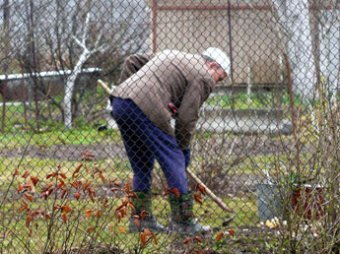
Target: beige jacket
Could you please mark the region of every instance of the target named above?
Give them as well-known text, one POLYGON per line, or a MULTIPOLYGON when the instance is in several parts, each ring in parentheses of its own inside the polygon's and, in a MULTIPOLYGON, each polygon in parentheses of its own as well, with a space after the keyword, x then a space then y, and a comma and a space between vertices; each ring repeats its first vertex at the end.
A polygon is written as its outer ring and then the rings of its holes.
POLYGON ((208 72, 208 68, 202 56, 185 53, 177 51, 166 50, 156 54, 140 69, 133 75, 128 78, 113 91, 112 96, 131 99, 146 115, 155 125, 168 134, 175 136, 181 148, 185 149, 189 147, 191 138, 195 129, 196 123, 199 117, 199 110, 203 103, 208 97, 216 83, 208 72), (173 115, 168 106, 169 103, 173 103, 178 109, 176 117, 173 115), (172 116, 176 119, 175 130, 170 123, 172 116))

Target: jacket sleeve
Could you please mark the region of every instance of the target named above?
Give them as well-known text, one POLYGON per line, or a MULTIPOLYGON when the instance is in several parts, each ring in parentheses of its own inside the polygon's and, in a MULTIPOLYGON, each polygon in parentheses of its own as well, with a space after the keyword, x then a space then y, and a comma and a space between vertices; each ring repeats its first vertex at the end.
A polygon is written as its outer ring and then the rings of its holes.
POLYGON ((212 88, 208 83, 201 79, 200 80, 196 80, 191 83, 189 83, 182 100, 181 106, 179 107, 178 112, 176 119, 175 131, 176 139, 182 149, 188 149, 190 145, 191 139, 194 132, 197 121, 199 117, 199 112, 201 107, 203 103, 208 97, 211 92, 212 88))
POLYGON ((153 55, 151 53, 149 54, 135 54, 131 55, 125 59, 120 76, 119 80, 119 84, 123 82, 135 73, 140 69, 151 59, 153 55))

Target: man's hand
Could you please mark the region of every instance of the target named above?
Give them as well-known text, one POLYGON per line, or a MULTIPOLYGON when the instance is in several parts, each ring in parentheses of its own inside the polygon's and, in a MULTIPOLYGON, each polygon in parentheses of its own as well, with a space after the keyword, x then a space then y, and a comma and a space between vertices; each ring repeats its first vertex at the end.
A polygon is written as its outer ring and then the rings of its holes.
POLYGON ((189 168, 188 167, 190 163, 191 154, 191 150, 189 148, 187 149, 182 150, 183 154, 184 154, 185 162, 185 168, 189 168))

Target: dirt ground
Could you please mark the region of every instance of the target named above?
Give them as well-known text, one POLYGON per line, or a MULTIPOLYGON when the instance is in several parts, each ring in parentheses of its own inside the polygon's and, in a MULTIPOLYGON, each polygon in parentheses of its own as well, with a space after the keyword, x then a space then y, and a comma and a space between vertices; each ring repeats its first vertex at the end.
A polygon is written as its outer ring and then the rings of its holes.
MULTIPOLYGON (((97 144, 85 145, 53 145, 49 147, 30 145, 25 156, 34 157, 56 159, 72 161, 79 160, 81 153, 85 150, 90 150, 98 161, 109 157, 110 156, 116 156, 123 157, 125 154, 122 142, 118 144, 110 143, 95 143, 97 144)), ((283 148, 288 148, 288 144, 277 140, 273 140, 269 137, 243 136, 239 138, 225 140, 219 149, 222 150, 228 151, 232 145, 234 154, 242 154, 246 156, 264 155, 282 151, 283 148)), ((23 154, 23 149, 19 148, 14 149, 4 148, 0 152, 0 156, 9 157, 21 157, 23 154)), ((206 146, 206 143, 194 145, 198 149, 202 146, 206 146)))
MULTIPOLYGON (((223 193, 233 194, 243 192, 249 192, 254 191, 254 185, 263 178, 256 172, 252 172, 245 174, 242 172, 232 172, 227 173, 222 170, 212 178, 210 174, 214 169, 208 168, 216 166, 208 160, 214 161, 216 157, 221 156, 223 162, 228 160, 227 156, 231 154, 237 158, 233 164, 242 162, 242 160, 262 155, 268 155, 281 152, 290 145, 277 140, 275 140, 268 136, 242 136, 231 139, 227 137, 224 141, 211 139, 206 143, 195 143, 193 146, 193 152, 194 156, 201 152, 205 158, 206 162, 200 163, 198 172, 202 180, 218 194, 223 193)), ((33 145, 29 146, 24 157, 44 159, 55 159, 63 161, 80 161, 83 157, 85 151, 90 152, 94 160, 104 160, 110 158, 127 158, 125 152, 122 142, 118 143, 99 143, 87 145, 53 145, 48 147, 33 145)), ((21 158, 24 152, 23 148, 16 149, 12 148, 5 148, 0 150, 0 157, 13 158, 21 158)), ((226 165, 232 167, 238 165, 226 165)))

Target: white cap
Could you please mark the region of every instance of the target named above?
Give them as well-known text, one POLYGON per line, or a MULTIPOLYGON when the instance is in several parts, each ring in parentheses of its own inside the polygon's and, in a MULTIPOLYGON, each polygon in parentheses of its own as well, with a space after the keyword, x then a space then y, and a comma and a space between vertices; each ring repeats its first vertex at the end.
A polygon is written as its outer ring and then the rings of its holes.
POLYGON ((206 56, 216 61, 224 70, 228 75, 229 77, 230 73, 230 60, 226 53, 224 53, 221 49, 213 47, 210 47, 208 48, 202 52, 202 55, 206 56))

